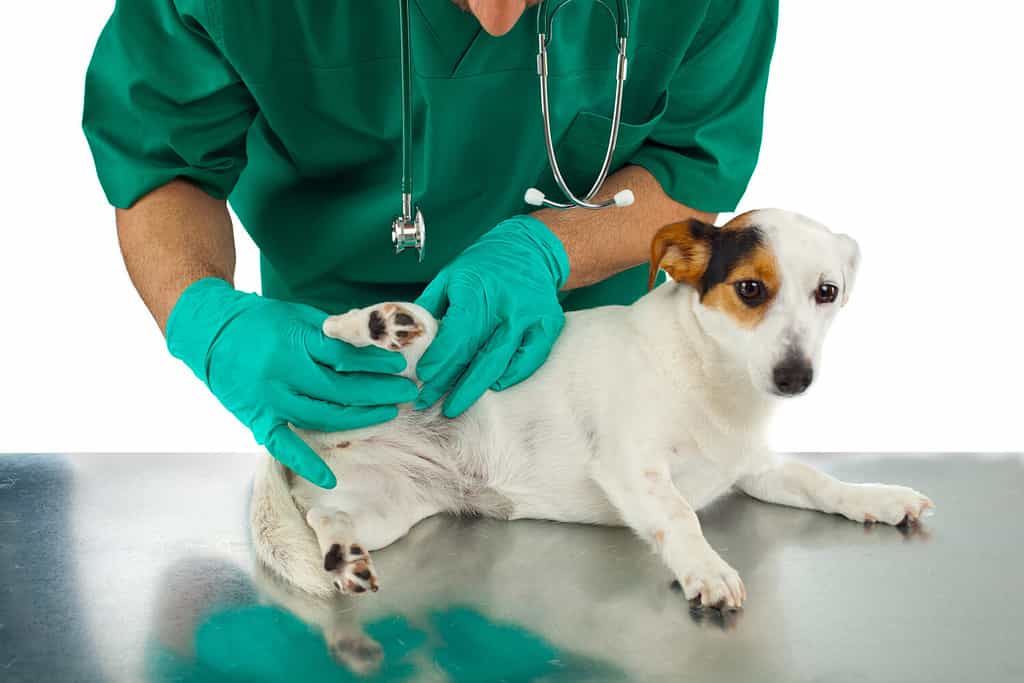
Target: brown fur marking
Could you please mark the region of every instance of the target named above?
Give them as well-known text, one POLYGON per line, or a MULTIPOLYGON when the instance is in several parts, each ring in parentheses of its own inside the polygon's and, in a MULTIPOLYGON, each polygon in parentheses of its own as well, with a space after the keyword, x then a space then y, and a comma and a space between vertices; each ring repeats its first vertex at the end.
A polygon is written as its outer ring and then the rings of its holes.
POLYGON ((703 296, 702 303, 707 307, 716 309, 734 318, 741 327, 751 328, 757 325, 763 318, 771 301, 779 290, 780 282, 776 260, 770 251, 764 247, 758 247, 746 258, 737 263, 724 282, 713 287, 703 296), (767 301, 756 307, 747 306, 735 291, 735 284, 744 280, 758 280, 763 281, 767 291, 767 301))
POLYGON ((710 249, 705 241, 695 239, 691 227, 692 220, 667 225, 659 230, 652 241, 648 290, 652 288, 656 280, 659 269, 665 270, 674 281, 695 285, 702 275, 710 258, 710 249))

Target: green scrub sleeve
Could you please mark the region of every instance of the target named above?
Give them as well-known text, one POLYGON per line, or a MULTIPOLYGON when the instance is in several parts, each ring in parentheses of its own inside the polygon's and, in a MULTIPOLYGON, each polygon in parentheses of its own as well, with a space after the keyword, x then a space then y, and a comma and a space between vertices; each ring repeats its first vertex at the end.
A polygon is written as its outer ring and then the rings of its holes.
POLYGON ((219 5, 201 0, 119 0, 99 39, 86 75, 83 126, 104 192, 112 205, 126 209, 145 194, 179 177, 189 180, 217 199, 228 197, 246 163, 245 136, 258 110, 252 97, 216 46, 216 17, 207 14, 207 8, 219 5))
POLYGON ((778 19, 778 0, 712 0, 702 25, 670 83, 665 114, 630 163, 643 167, 653 174, 670 197, 694 209, 711 212, 729 212, 734 210, 746 188, 757 162, 762 134, 764 102, 778 19))

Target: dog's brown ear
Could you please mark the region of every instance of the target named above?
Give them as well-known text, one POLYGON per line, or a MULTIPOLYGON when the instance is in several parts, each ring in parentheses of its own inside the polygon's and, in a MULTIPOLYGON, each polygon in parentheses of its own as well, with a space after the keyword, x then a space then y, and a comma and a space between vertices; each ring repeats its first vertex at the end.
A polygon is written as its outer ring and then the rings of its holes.
POLYGON ((666 225, 657 232, 652 242, 648 290, 653 288, 659 269, 664 270, 675 281, 697 286, 707 267, 711 256, 711 237, 715 227, 695 219, 666 225))

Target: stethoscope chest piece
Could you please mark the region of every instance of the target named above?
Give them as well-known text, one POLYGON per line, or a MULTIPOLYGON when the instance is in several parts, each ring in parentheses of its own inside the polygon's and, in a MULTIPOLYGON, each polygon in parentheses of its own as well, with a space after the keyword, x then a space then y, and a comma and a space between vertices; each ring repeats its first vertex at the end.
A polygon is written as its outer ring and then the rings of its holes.
POLYGON ((398 0, 400 16, 401 61, 402 161, 402 213, 392 221, 392 241, 397 255, 408 248, 415 248, 418 253, 418 259, 421 263, 425 256, 425 228, 423 215, 417 206, 413 213, 412 144, 412 95, 411 84, 412 78, 409 0, 398 0))
POLYGON ((422 262, 425 256, 425 226, 422 212, 417 208, 413 217, 407 210, 403 215, 394 218, 392 225, 392 239, 396 255, 408 248, 417 249, 418 261, 422 262))

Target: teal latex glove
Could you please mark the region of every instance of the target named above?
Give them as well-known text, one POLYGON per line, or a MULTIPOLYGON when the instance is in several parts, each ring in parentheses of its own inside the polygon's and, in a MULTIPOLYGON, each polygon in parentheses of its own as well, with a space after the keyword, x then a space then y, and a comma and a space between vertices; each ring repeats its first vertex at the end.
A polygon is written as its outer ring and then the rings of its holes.
POLYGON ((406 362, 403 356, 375 347, 358 348, 322 334, 322 324, 328 315, 309 306, 270 299, 236 291, 224 280, 209 278, 192 283, 181 295, 169 317, 166 330, 168 349, 199 377, 225 407, 250 429, 258 443, 294 472, 320 486, 331 489, 337 482, 329 467, 287 425, 322 431, 341 431, 369 426, 392 419, 399 413, 396 404, 412 401, 417 397, 416 385, 406 378, 387 376, 404 370, 406 362))
POLYGON ((438 334, 417 365, 417 375, 423 383, 416 406, 421 409, 432 405, 448 392, 443 409, 445 416, 454 417, 465 411, 488 389, 503 390, 527 378, 543 364, 565 321, 557 293, 569 277, 569 259, 561 242, 542 222, 529 216, 517 216, 501 223, 465 250, 439 273, 416 302, 441 320, 438 334))

